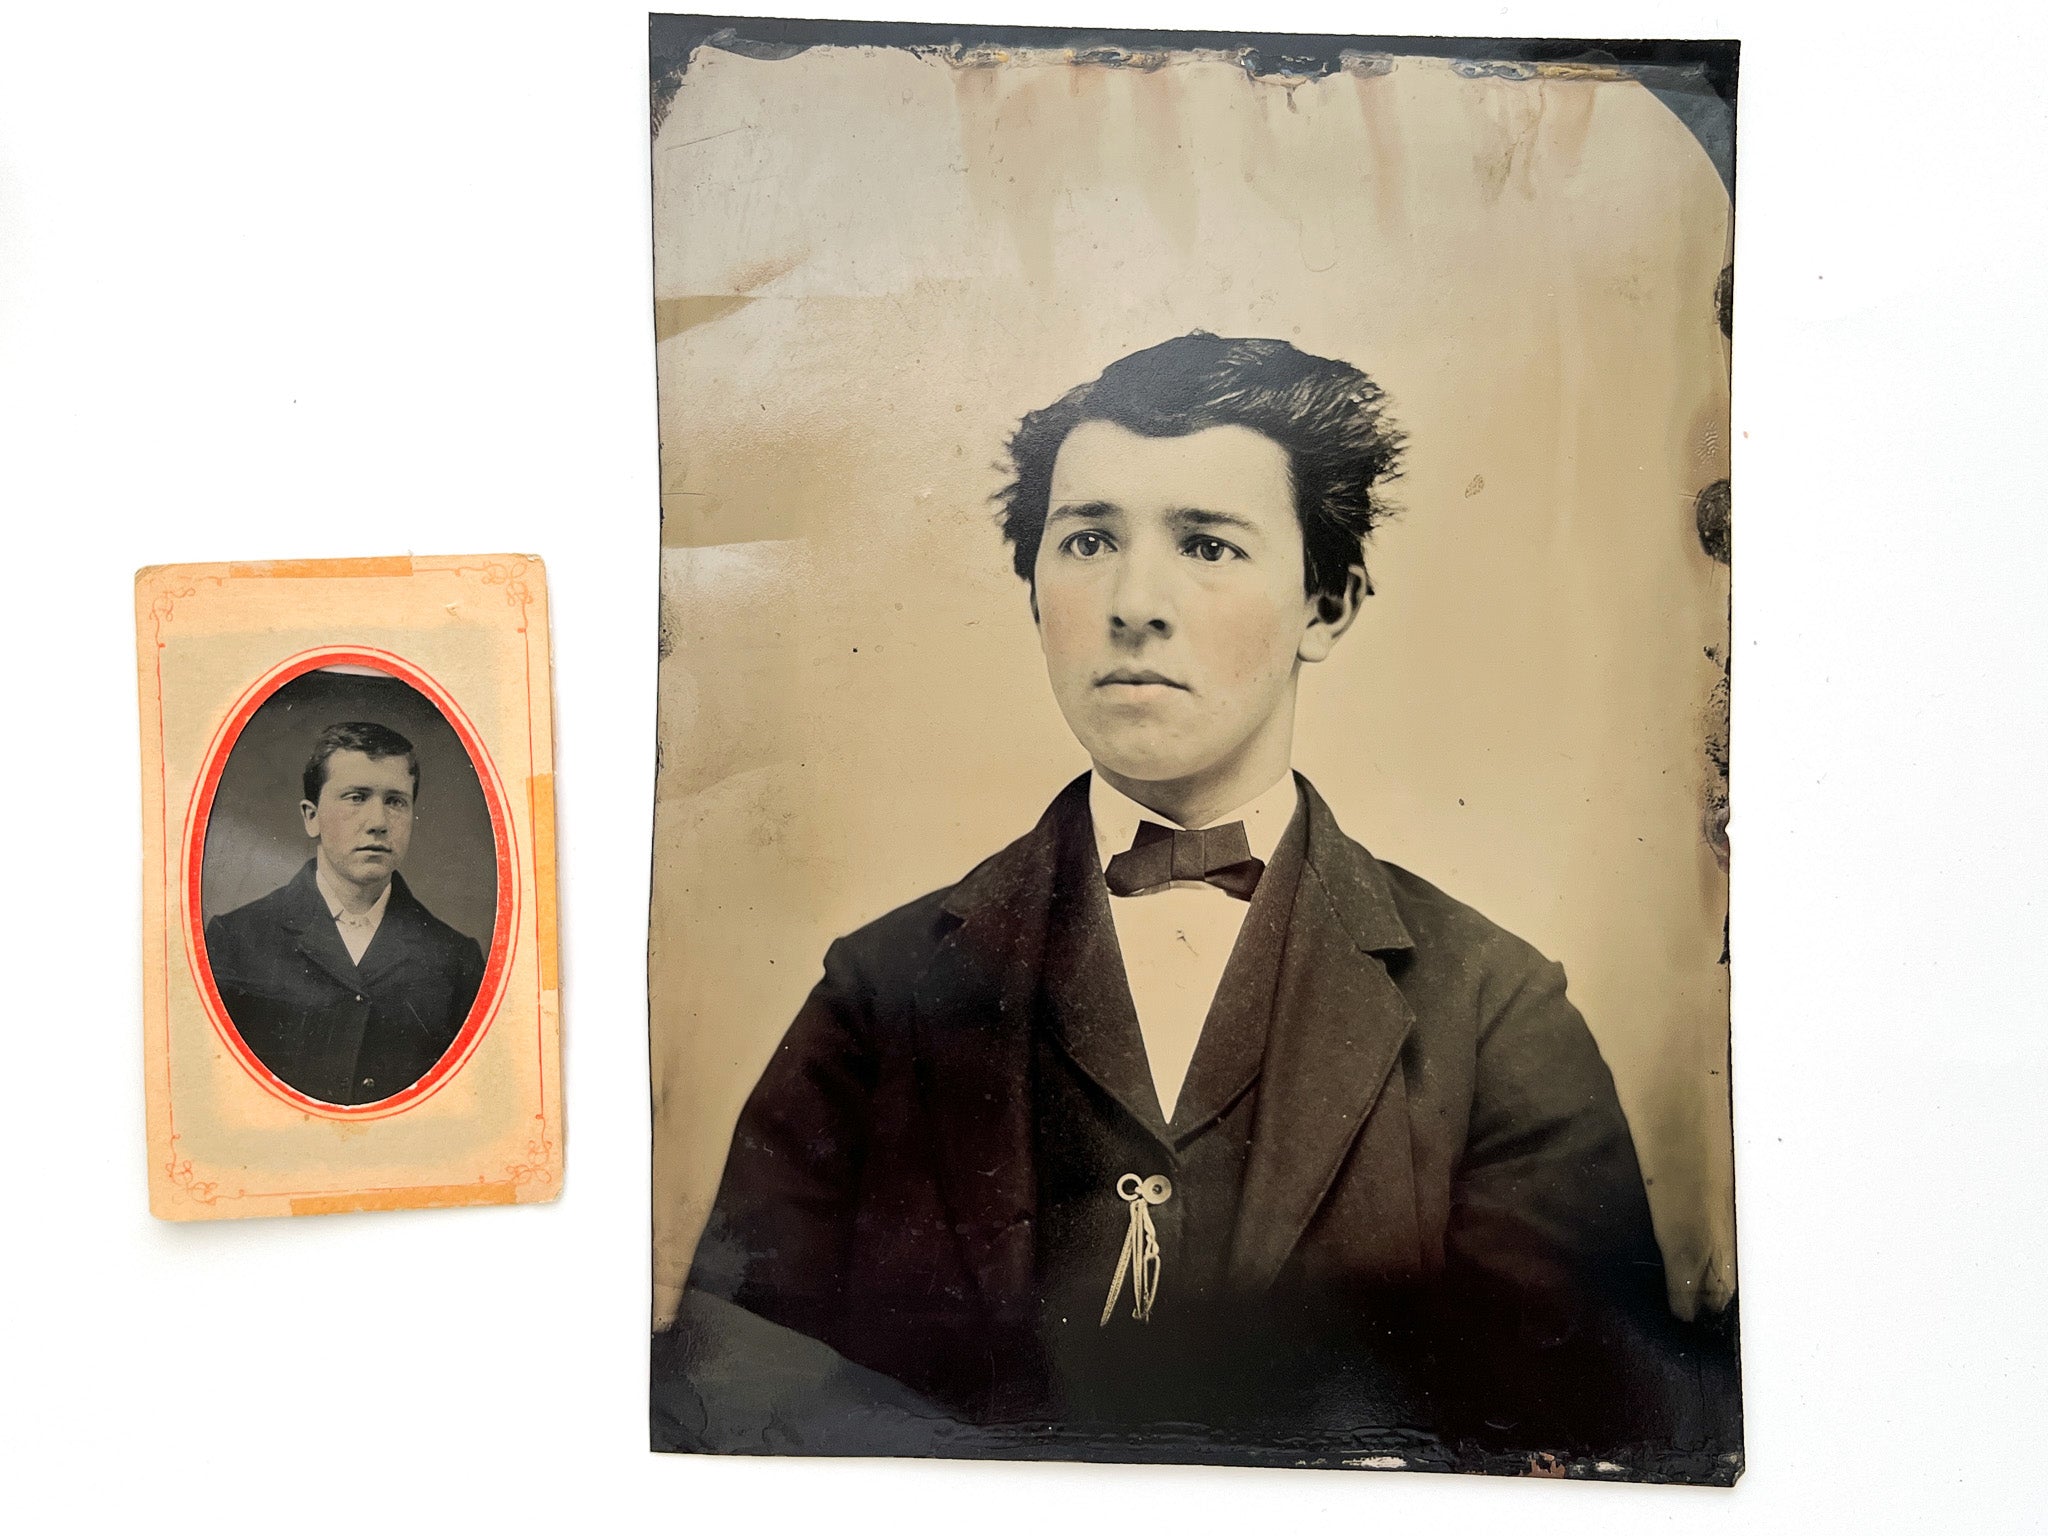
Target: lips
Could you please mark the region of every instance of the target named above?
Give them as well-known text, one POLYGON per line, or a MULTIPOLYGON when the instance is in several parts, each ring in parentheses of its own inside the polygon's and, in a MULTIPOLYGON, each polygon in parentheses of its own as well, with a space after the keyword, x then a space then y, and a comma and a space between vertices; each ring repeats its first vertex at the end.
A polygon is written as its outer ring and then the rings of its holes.
POLYGON ((370 844, 372 845, 359 845, 354 851, 360 853, 390 854, 391 850, 388 846, 384 845, 370 844))
POLYGON ((1105 674, 1096 680, 1095 687, 1125 687, 1164 686, 1187 691, 1187 685, 1157 672, 1134 669, 1120 669, 1105 674))

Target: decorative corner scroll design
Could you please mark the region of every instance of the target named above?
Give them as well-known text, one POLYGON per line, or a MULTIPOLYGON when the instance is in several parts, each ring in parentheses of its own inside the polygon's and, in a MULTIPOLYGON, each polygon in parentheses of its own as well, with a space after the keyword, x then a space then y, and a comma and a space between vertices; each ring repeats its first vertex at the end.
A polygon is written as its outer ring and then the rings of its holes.
POLYGON ((530 562, 521 557, 508 561, 490 561, 480 565, 455 567, 453 573, 462 576, 478 575, 486 586, 504 586, 507 604, 522 609, 518 633, 526 633, 525 609, 530 605, 533 593, 525 578, 530 562))
POLYGON ((197 579, 190 584, 176 588, 161 588, 153 594, 149 610, 154 641, 158 650, 164 647, 163 632, 165 627, 174 614, 178 602, 195 596, 200 581, 219 586, 222 578, 209 576, 197 579))
POLYGON ((198 1179, 191 1158, 179 1158, 176 1149, 180 1134, 173 1132, 169 1139, 169 1157, 164 1166, 166 1174, 179 1192, 197 1203, 211 1206, 220 1199, 218 1182, 198 1179))
POLYGON ((544 1115, 538 1113, 532 1117, 536 1123, 535 1133, 525 1149, 528 1161, 508 1163, 505 1167, 505 1175, 516 1188, 530 1185, 545 1186, 554 1183, 554 1174, 549 1160, 554 1144, 547 1135, 544 1115))
POLYGON ((154 595, 150 609, 155 637, 160 646, 163 625, 173 614, 177 601, 194 595, 197 587, 187 586, 171 590, 161 590, 154 595))

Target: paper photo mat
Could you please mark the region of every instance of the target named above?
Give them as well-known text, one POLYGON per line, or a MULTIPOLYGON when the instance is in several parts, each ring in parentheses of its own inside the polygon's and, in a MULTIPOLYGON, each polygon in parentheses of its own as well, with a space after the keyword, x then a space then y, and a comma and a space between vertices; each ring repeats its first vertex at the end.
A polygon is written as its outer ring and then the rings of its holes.
POLYGON ((532 556, 475 556, 172 566, 144 570, 136 579, 144 828, 144 1036, 152 1211, 176 1220, 543 1200, 559 1192, 562 1166, 549 658, 545 572, 532 556), (421 689, 463 737, 490 801, 499 859, 497 914, 480 1001, 448 1056, 411 1090, 359 1108, 312 1104, 247 1063, 213 996, 194 907, 203 841, 197 821, 240 725, 278 683, 311 667, 341 664, 382 668, 421 689))

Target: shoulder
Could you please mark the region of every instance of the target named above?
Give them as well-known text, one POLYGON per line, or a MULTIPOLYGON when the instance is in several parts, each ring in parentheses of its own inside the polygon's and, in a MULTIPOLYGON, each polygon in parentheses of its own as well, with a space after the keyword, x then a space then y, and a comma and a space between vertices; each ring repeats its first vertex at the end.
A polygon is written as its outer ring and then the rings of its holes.
POLYGON ((1562 990, 1561 970, 1538 949, 1460 898, 1398 864, 1381 860, 1339 828, 1328 808, 1310 789, 1312 863, 1330 898, 1361 948, 1378 954, 1420 1018, 1431 1012, 1477 1023, 1532 986, 1562 990))
POLYGON ((1568 995, 1565 970, 1533 945, 1426 880, 1396 865, 1381 865, 1415 946, 1388 970, 1414 1015, 1418 1047, 1437 1065, 1452 1057, 1471 1064, 1475 1115, 1499 1114, 1510 1128, 1567 1120, 1584 1110, 1603 1114, 1614 1105, 1612 1082, 1594 1037, 1568 995))
POLYGON ((400 918, 409 941, 416 946, 456 960, 466 960, 475 956, 480 962, 482 947, 478 940, 438 918, 413 894, 401 875, 394 874, 388 915, 400 918))
POLYGON ((301 903, 300 885, 303 871, 300 876, 255 900, 210 919, 205 926, 208 943, 220 940, 253 939, 274 931, 295 919, 301 903))
POLYGON ((1626 1146, 1626 1131, 1608 1070, 1592 1033, 1568 996, 1565 970, 1530 943, 1442 888, 1398 865, 1377 860, 1353 843, 1358 858, 1370 860, 1387 903, 1398 918, 1407 943, 1379 955, 1412 1016, 1411 1046, 1417 1074, 1453 1099, 1466 1099, 1473 1145, 1511 1147, 1530 1130, 1576 1126, 1604 1146, 1626 1146))
POLYGON ((928 956, 957 922, 946 906, 965 880, 933 890, 888 912, 837 939, 827 951, 827 966, 847 966, 865 973, 902 968, 906 958, 928 956))
POLYGON ((849 970, 867 980, 916 979, 949 940, 966 928, 962 941, 978 955, 1010 950, 1042 929, 1052 896, 1056 855, 1062 824, 1085 812, 1085 775, 1058 795, 1032 828, 975 865, 959 879, 897 907, 835 941, 826 954, 827 977, 849 970))
POLYGON ((851 969, 868 978, 901 975, 914 980, 945 941, 972 915, 992 904, 1004 905, 1003 890, 1012 884, 1020 866, 1031 868, 1042 861, 1033 845, 1034 834, 1028 834, 986 858, 956 882, 925 893, 846 934, 829 947, 826 960, 828 974, 837 969, 851 969))
POLYGON ((1468 904, 1402 866, 1383 862, 1380 866, 1385 873, 1398 912, 1413 939, 1418 957, 1451 960, 1483 977, 1519 981, 1552 968, 1553 962, 1539 949, 1468 904))
POLYGON ((1474 1052, 1483 1080, 1498 1086, 1501 1071, 1516 1079, 1545 1078, 1558 1087, 1606 1081, 1595 1040, 1568 995, 1565 969, 1532 944, 1410 871, 1390 865, 1384 866, 1416 945, 1394 977, 1415 1016, 1418 1027, 1439 1047, 1474 1052))
POLYGON ((1380 859, 1342 829, 1330 807, 1306 778, 1296 775, 1302 789, 1309 830, 1307 865, 1361 948, 1388 956, 1453 954, 1517 969, 1549 964, 1537 950, 1470 905, 1400 865, 1380 859))

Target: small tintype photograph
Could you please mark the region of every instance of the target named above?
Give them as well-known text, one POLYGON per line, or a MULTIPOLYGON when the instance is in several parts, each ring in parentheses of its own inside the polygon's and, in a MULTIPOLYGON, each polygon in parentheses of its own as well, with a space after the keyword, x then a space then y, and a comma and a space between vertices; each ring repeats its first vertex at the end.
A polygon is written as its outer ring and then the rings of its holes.
POLYGON ((654 227, 663 496, 662 651, 650 983, 654 1109, 653 1445, 692 1452, 1022 1457, 1493 1472, 1729 1484, 1742 1470, 1728 1061, 1728 427, 1735 45, 1033 32, 655 17, 653 24, 654 227))
POLYGON ((269 695, 239 733, 209 807, 199 889, 206 971, 239 1040, 271 1076, 310 1100, 329 1105, 379 1104, 414 1089, 448 1057, 476 1008, 497 918, 497 858, 491 816, 475 767, 456 732, 426 696, 388 670, 333 661, 296 676, 269 695))
POLYGON ((152 1146, 152 1205, 159 1215, 188 1218, 549 1199, 559 1186, 560 1148, 546 609, 540 562, 518 556, 463 560, 398 559, 151 568, 137 578, 144 741, 147 1062, 152 1146))

